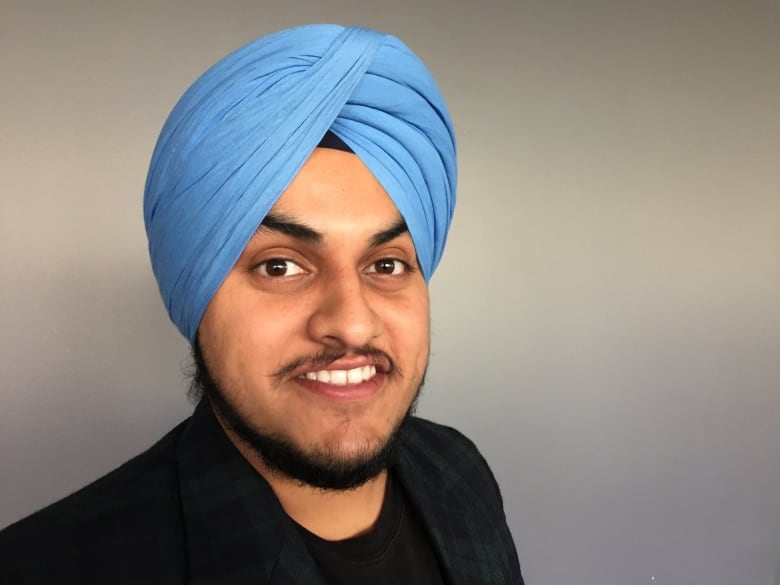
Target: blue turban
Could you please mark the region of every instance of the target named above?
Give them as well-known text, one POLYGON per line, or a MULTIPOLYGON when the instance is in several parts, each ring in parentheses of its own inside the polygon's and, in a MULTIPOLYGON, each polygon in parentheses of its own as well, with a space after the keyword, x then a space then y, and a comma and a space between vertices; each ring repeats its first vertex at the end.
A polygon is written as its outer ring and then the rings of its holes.
POLYGON ((193 344, 205 308, 241 254, 254 232, 328 130, 340 137, 366 165, 392 199, 407 224, 426 280, 430 277, 442 255, 454 207, 456 182, 455 141, 449 113, 432 77, 418 57, 397 38, 371 30, 330 25, 311 25, 282 31, 263 37, 233 52, 211 67, 185 92, 166 121, 153 154, 145 188, 144 215, 152 265, 168 314, 184 336, 193 344))

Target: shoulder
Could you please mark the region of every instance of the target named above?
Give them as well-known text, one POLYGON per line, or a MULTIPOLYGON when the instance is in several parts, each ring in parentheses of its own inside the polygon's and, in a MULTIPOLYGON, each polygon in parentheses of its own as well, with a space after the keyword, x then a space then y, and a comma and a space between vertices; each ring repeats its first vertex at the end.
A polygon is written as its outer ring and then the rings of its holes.
POLYGON ((134 563, 141 574, 145 565, 159 561, 170 563, 160 557, 182 542, 178 498, 176 459, 176 444, 183 427, 184 422, 149 449, 91 484, 0 531, 0 582, 44 582, 47 578, 57 576, 52 582, 67 582, 68 576, 78 573, 80 582, 93 582, 85 576, 92 573, 99 576, 101 567, 116 566, 115 560, 122 557, 129 566, 134 563))
POLYGON ((516 551, 510 530, 506 521, 500 489, 487 461, 472 441, 456 429, 414 417, 404 429, 397 470, 405 488, 432 532, 438 535, 440 547, 452 562, 471 576, 463 582, 523 583, 516 551), (503 580, 496 579, 497 571, 503 571, 503 580))
POLYGON ((436 471, 459 489, 466 487, 484 496, 490 494, 496 497, 498 505, 502 506, 500 490, 487 461, 473 441, 459 431, 451 427, 414 416, 409 422, 404 439, 404 449, 410 458, 419 464, 436 471))

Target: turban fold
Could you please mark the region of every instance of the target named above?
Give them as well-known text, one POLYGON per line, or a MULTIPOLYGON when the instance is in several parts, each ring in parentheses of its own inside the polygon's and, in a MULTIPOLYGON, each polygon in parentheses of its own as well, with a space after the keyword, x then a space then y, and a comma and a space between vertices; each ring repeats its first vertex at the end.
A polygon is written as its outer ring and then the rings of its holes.
POLYGON ((153 270, 170 318, 193 345, 204 310, 258 227, 327 131, 334 132, 356 153, 390 196, 407 224, 426 280, 430 277, 441 257, 454 208, 456 180, 455 140, 449 114, 434 81, 424 64, 397 38, 367 29, 326 25, 311 25, 282 31, 263 37, 233 52, 206 71, 181 97, 164 125, 152 157, 144 195, 144 216, 153 270))

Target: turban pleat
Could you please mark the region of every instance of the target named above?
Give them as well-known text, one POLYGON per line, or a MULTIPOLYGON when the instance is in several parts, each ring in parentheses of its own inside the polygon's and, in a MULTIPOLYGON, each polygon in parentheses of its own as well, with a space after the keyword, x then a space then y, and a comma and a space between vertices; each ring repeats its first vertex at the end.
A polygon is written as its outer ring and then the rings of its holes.
POLYGON ((441 256, 454 206, 456 173, 454 136, 448 112, 430 74, 420 60, 398 39, 375 31, 331 25, 312 25, 270 34, 230 54, 204 73, 183 95, 165 123, 152 158, 145 191, 144 214, 153 269, 169 315, 180 330, 193 344, 203 311, 269 210, 287 187, 328 129, 351 147, 392 198, 407 223, 426 279, 430 277, 441 256))

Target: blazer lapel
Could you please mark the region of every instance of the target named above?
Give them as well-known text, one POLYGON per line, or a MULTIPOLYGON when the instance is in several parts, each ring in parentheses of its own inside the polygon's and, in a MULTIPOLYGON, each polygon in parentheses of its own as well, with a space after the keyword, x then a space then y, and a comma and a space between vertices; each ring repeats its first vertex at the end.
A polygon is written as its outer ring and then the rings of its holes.
POLYGON ((194 584, 246 585, 321 585, 317 569, 303 542, 267 483, 238 452, 226 436, 207 404, 200 403, 176 447, 181 502, 190 572, 190 582, 194 584))
POLYGON ((305 543, 292 523, 288 522, 284 530, 281 548, 269 579, 269 585, 326 585, 305 543))

